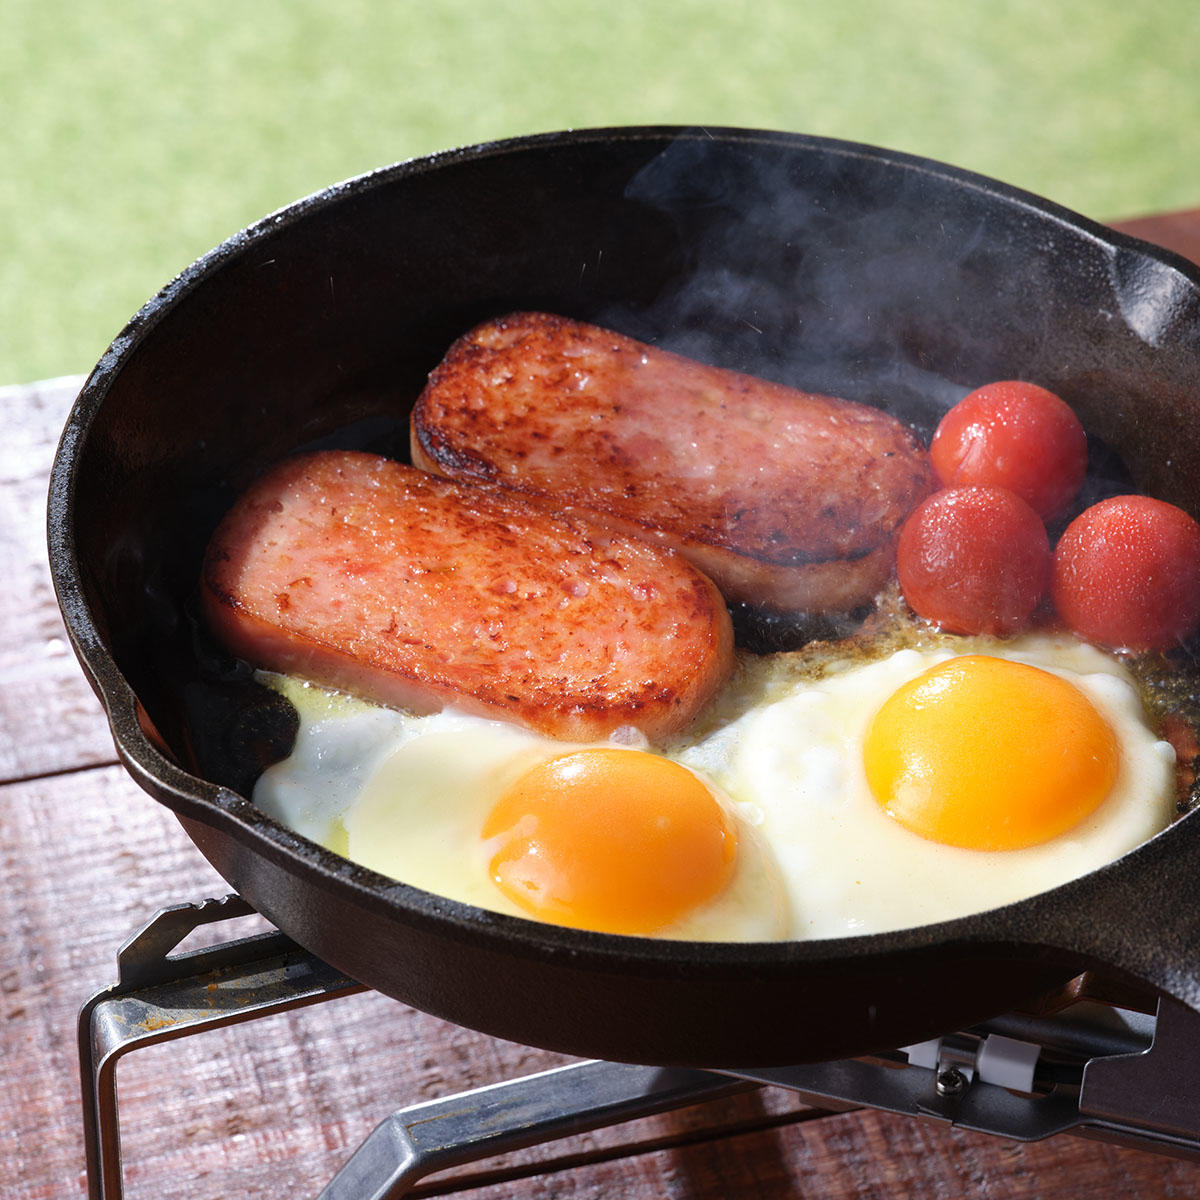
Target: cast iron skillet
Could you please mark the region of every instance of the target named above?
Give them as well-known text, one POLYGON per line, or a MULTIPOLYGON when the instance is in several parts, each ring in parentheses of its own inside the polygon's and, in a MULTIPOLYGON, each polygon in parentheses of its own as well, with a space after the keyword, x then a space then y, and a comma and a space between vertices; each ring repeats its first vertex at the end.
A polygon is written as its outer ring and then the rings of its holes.
POLYGON ((48 538, 55 584, 74 648, 108 712, 120 756, 142 788, 175 811, 197 846, 237 891, 298 942, 364 983, 450 1020, 524 1043, 625 1061, 719 1066, 800 1062, 900 1045, 995 1014, 1095 966, 1121 981, 1141 980, 1200 1007, 1200 825, 1190 816, 1117 863, 1048 894, 975 917, 883 936, 763 945, 668 943, 577 932, 478 911, 389 881, 308 843, 258 813, 246 798, 256 756, 273 735, 245 670, 216 656, 192 617, 202 547, 222 510, 260 468, 299 446, 347 444, 405 456, 407 409, 446 346, 479 319, 531 307, 591 320, 738 369, 887 406, 929 433, 939 414, 970 387, 995 378, 1029 377, 1062 393, 1134 486, 1200 513, 1200 275, 1193 266, 1009 187, 942 165, 868 147, 786 134, 736 130, 634 128, 552 134, 458 150, 400 164, 313 195, 232 237, 171 282, 130 322, 92 373, 67 424, 52 477, 48 538))

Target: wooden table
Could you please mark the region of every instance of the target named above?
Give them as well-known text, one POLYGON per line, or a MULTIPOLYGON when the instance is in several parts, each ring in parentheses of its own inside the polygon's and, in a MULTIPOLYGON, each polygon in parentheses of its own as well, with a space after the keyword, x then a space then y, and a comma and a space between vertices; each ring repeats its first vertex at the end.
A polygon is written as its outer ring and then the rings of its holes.
MULTIPOLYGON (((0 390, 5 432, 0 444, 0 549, 5 575, 0 612, 0 868, 0 1195, 11 1200, 53 1200, 86 1192, 74 1023, 81 1003, 114 980, 114 954, 122 941, 163 905, 227 893, 169 813, 141 792, 117 763, 103 716, 66 643, 45 560, 43 524, 47 475, 79 378, 0 390)), ((367 992, 139 1051, 121 1065, 119 1076, 127 1196, 169 1199, 313 1196, 378 1121, 398 1107, 559 1063, 561 1057, 489 1039, 367 992)), ((734 1097, 511 1155, 429 1180, 420 1193, 486 1199, 513 1196, 813 1197, 1191 1195, 1200 1191, 1200 1169, 1188 1163, 1068 1137, 1027 1146, 870 1111, 833 1113, 807 1108, 777 1089, 734 1097)), ((1200 261, 1200 209, 1125 223, 1124 228, 1200 261)))

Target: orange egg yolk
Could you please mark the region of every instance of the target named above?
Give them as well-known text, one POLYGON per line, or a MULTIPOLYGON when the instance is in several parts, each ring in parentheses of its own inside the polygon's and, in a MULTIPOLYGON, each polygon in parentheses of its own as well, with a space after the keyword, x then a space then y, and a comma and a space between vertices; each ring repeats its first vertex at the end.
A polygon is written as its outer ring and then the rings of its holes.
POLYGON ((1116 776, 1120 756, 1114 731, 1086 696, 1069 682, 1045 670, 991 656, 962 656, 927 671, 894 692, 872 721, 865 738, 864 757, 869 786, 877 802, 904 827, 928 839, 953 846, 984 850, 1009 850, 1041 844, 1072 828, 1105 801, 1116 776))
POLYGON ((661 930, 719 894, 732 878, 738 840, 733 822, 708 788, 692 772, 672 761, 645 752, 599 747, 564 754, 533 767, 502 794, 483 825, 483 838, 494 841, 490 872, 498 888, 521 909, 547 922, 606 932, 640 934, 661 930))

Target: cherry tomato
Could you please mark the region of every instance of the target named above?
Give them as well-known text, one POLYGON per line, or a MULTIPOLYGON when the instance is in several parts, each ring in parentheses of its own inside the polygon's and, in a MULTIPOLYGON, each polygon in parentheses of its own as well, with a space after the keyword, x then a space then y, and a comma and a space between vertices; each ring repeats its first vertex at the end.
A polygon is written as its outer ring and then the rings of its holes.
POLYGON ((1189 515, 1171 504, 1146 496, 1128 495, 1106 499, 1082 512, 1064 531, 1054 554, 1051 589, 1055 607, 1068 626, 1079 635, 1118 650, 1161 650, 1173 647, 1200 628, 1200 526, 1189 515))
POLYGON ((942 486, 979 485, 1009 488, 1027 502, 1046 522, 1063 514, 1082 485, 1087 465, 1086 437, 1082 425, 1068 405, 1053 393, 1034 384, 1016 381, 1000 381, 975 389, 944 416, 933 437, 929 454, 942 486))
POLYGON ((1047 532, 1038 514, 1015 493, 996 487, 970 486, 937 491, 912 513, 901 530, 897 551, 897 574, 905 599, 915 612, 952 633, 1010 635, 1027 624, 1047 587, 1051 558, 1047 532))

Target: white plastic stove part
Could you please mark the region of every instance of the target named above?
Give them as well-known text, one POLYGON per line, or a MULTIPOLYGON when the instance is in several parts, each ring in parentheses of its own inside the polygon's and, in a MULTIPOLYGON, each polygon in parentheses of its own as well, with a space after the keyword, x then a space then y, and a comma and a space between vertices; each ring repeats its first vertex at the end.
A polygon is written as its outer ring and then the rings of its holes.
MULTIPOLYGON (((817 1107, 867 1106, 1028 1141, 1068 1132, 1200 1160, 1200 1015, 1165 998, 1153 1016, 1093 1003, 1079 1003, 1050 1018, 1009 1014, 971 1029, 887 1054, 794 1067, 724 1071, 674 1070, 587 1061, 399 1110, 381 1122, 320 1194, 320 1200, 398 1200, 431 1171, 763 1084, 786 1087, 817 1107)), ((123 1193, 115 1071, 117 1060, 130 1049, 365 989, 274 931, 172 956, 172 952, 196 927, 252 913, 243 899, 234 896, 164 909, 118 951, 119 982, 89 1000, 80 1013, 79 1042, 90 1200, 120 1200, 123 1193)))
POLYGON ((954 1086, 949 1082, 959 1076, 967 1084, 977 1077, 980 1081, 1018 1092, 1033 1093, 1036 1064, 1041 1052, 1041 1046, 999 1034, 990 1034, 982 1039, 976 1048, 965 1057, 958 1053, 954 1045, 941 1038, 903 1048, 909 1065, 938 1072, 938 1086, 944 1091, 954 1086))

